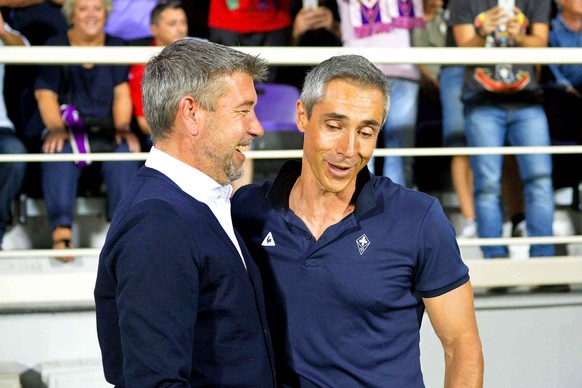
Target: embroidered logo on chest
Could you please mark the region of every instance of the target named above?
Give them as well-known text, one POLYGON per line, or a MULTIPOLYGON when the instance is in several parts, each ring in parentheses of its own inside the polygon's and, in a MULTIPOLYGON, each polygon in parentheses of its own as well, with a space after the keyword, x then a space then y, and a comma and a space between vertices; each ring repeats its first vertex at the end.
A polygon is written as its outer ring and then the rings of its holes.
POLYGON ((361 256, 369 246, 370 245, 370 241, 366 235, 367 234, 363 234, 363 235, 356 239, 356 244, 359 252, 361 256))
POLYGON ((276 246, 275 241, 273 237, 271 232, 269 232, 264 239, 261 245, 264 246, 276 246))

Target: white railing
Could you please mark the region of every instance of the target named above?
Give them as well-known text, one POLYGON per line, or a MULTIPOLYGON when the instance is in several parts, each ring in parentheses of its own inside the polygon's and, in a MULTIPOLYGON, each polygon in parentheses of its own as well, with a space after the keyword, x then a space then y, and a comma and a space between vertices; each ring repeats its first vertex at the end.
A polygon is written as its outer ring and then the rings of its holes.
MULTIPOLYGON (((494 64, 499 63, 582 64, 582 49, 568 48, 525 48, 503 49, 461 48, 410 48, 402 49, 370 48, 362 49, 331 47, 292 48, 287 47, 239 47, 241 51, 260 56, 275 65, 312 65, 338 54, 361 54, 377 64, 494 64)), ((507 285, 567 284, 582 283, 582 257, 569 256, 534 260, 469 260, 473 285, 477 287, 489 287, 507 285)), ((0 307, 21 303, 49 303, 91 302, 94 272, 71 272, 52 274, 0 274, 0 307), (71 293, 72 284, 76 291, 71 293)), ((155 47, 0 47, 0 63, 11 64, 78 64, 82 63, 115 64, 144 63, 161 49, 155 47)), ((490 154, 515 154, 534 153, 567 154, 582 153, 582 146, 554 146, 550 147, 436 148, 426 148, 376 149, 375 156, 436 156, 490 154)), ((0 162, 23 161, 29 162, 89 160, 97 161, 126 160, 145 160, 147 153, 129 153, 124 154, 58 155, 33 154, 11 155, 0 155, 0 162)), ((531 238, 459 239, 459 246, 502 245, 544 243, 560 244, 573 243, 582 243, 582 235, 531 238)), ((97 257, 100 249, 75 249, 68 251, 59 252, 52 250, 29 250, 0 252, 0 257, 33 257, 78 256, 97 257)), ((301 150, 248 151, 247 157, 254 159, 295 158, 301 157, 301 150)))
MULTIPOLYGON (((236 47, 242 51, 254 55, 258 55, 275 65, 308 65, 317 64, 331 56, 343 54, 359 54, 378 64, 489 64, 504 63, 525 64, 529 63, 544 64, 582 64, 581 49, 573 48, 400 48, 353 48, 331 47, 236 47)), ((76 47, 54 46, 50 47, 36 46, 32 47, 0 47, 0 63, 13 64, 79 64, 83 63, 104 64, 121 64, 144 63, 162 49, 157 47, 76 47)))

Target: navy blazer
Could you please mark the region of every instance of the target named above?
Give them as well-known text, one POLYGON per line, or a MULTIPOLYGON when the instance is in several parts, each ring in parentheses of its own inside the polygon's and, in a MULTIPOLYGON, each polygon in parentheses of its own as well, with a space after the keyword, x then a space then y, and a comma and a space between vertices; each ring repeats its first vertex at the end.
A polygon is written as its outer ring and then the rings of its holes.
POLYGON ((100 257, 95 292, 98 337, 107 381, 119 387, 196 387, 200 386, 243 387, 274 387, 275 377, 271 343, 266 321, 260 274, 242 240, 237 236, 247 267, 246 271, 235 247, 209 208, 184 192, 166 176, 153 169, 142 167, 132 181, 128 192, 120 203, 112 222, 100 257))

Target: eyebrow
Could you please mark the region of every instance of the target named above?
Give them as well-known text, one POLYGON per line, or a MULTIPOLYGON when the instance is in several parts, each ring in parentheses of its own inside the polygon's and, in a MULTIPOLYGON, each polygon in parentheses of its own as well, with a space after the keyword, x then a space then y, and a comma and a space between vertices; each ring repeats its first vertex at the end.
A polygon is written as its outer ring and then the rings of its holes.
POLYGON ((371 127, 377 126, 375 127, 380 127, 381 125, 378 121, 374 120, 364 120, 362 123, 367 126, 373 126, 371 127))
POLYGON ((235 106, 236 109, 244 107, 252 107, 256 102, 257 101, 250 100, 246 100, 241 103, 235 106))
POLYGON ((327 119, 344 120, 348 118, 348 116, 342 114, 336 113, 328 113, 323 116, 327 119))
MULTIPOLYGON (((324 116, 327 119, 344 120, 348 119, 348 116, 343 114, 335 113, 331 113, 324 114, 324 116)), ((360 123, 366 126, 373 126, 380 127, 380 123, 378 121, 371 119, 367 120, 364 120, 360 123)))

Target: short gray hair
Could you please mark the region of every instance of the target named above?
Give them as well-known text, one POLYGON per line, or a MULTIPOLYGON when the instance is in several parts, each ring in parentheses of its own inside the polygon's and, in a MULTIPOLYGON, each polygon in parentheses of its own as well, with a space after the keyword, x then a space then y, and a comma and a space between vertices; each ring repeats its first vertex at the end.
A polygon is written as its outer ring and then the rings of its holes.
POLYGON ((226 91, 222 77, 237 72, 247 73, 256 81, 263 81, 267 74, 267 65, 265 60, 222 45, 200 39, 186 38, 175 42, 167 46, 156 56, 148 61, 142 81, 142 94, 144 114, 151 130, 153 142, 166 138, 171 131, 177 114, 180 101, 184 96, 190 96, 205 109, 213 112, 217 101, 226 91))
MULTIPOLYGON (((78 0, 65 0, 62 7, 61 11, 65 17, 66 21, 70 27, 72 24, 72 18, 75 6, 78 0)), ((102 0, 105 9, 106 15, 106 19, 112 11, 112 0, 102 0)))
POLYGON ((329 58, 322 62, 309 71, 304 82, 301 94, 301 99, 306 110, 308 119, 310 118, 314 105, 319 102, 324 98, 329 83, 335 79, 339 79, 348 80, 362 86, 374 88, 380 90, 384 95, 384 113, 383 124, 388 114, 390 106, 390 90, 386 76, 373 64, 364 57, 357 55, 342 55, 329 58))

